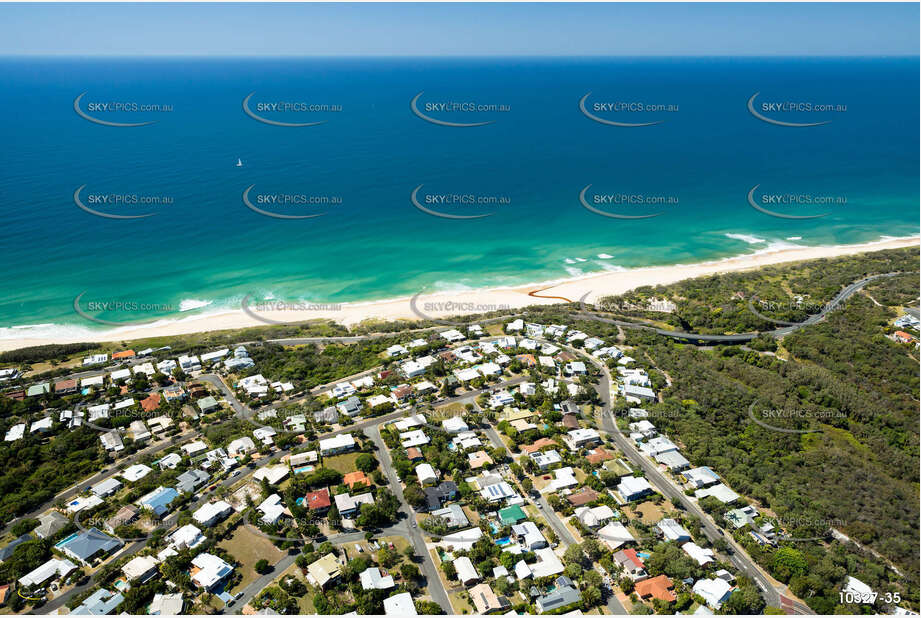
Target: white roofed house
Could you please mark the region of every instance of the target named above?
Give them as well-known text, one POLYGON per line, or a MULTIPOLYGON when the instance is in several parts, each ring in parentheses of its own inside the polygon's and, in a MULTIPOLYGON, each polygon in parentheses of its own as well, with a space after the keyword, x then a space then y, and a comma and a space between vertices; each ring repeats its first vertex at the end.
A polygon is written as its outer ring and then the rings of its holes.
POLYGON ((206 553, 201 553, 192 560, 192 565, 199 570, 192 575, 192 581, 198 586, 208 590, 214 589, 233 571, 233 567, 222 559, 212 554, 206 553))
POLYGON ((534 551, 548 546, 547 540, 542 534, 534 522, 527 520, 512 526, 512 533, 517 541, 525 551, 534 551))
POLYGON ((151 362, 146 362, 134 366, 132 370, 135 375, 142 374, 146 375, 148 378, 152 376, 156 373, 156 370, 151 362))
POLYGON ((80 384, 82 388, 91 388, 102 387, 104 382, 104 375, 99 375, 83 378, 82 377, 80 384))
POLYGON ((236 457, 240 455, 244 455, 255 449, 255 444, 251 437, 245 436, 234 440, 229 443, 226 450, 230 457, 236 457))
POLYGON ((183 372, 188 373, 199 371, 201 371, 201 363, 198 357, 194 355, 183 355, 178 358, 179 365, 183 372))
POLYGON ((174 360, 170 359, 165 359, 165 360, 158 362, 156 366, 157 371, 167 376, 172 375, 173 371, 178 367, 178 363, 174 360))
POLYGON ((714 561, 714 552, 710 549, 701 547, 692 542, 687 542, 681 545, 683 551, 689 555, 693 559, 698 562, 699 566, 704 566, 709 563, 714 561))
POLYGON ((442 423, 443 428, 449 433, 458 433, 465 432, 469 430, 467 423, 459 415, 448 419, 443 420, 442 423))
POLYGON ((656 397, 655 392, 650 388, 643 386, 631 384, 624 384, 622 388, 624 395, 628 402, 638 403, 643 400, 650 401, 655 401, 656 397))
POLYGON ((649 457, 655 457, 660 454, 672 451, 677 451, 678 447, 668 438, 660 435, 640 445, 640 450, 649 457))
POLYGON ((465 336, 459 331, 455 329, 451 329, 440 333, 440 336, 450 342, 455 342, 464 340, 465 336))
POLYGON ((395 587, 393 576, 383 576, 378 567, 370 567, 358 574, 363 590, 388 590, 395 587))
POLYGON ((127 381, 131 376, 131 370, 128 368, 122 368, 124 369, 119 369, 112 372, 109 375, 111 382, 127 381))
POLYGON ((201 365, 209 365, 221 360, 229 354, 230 350, 226 348, 215 351, 202 354, 200 358, 201 365))
POLYGON ((402 355, 407 353, 407 349, 403 346, 398 344, 394 344, 396 345, 391 346, 386 349, 386 353, 389 357, 393 357, 402 355))
POLYGON ((454 558, 453 565, 456 571, 458 580, 464 585, 467 586, 480 580, 480 576, 469 557, 463 556, 455 559, 454 558))
POLYGON ((703 598, 708 606, 713 609, 719 609, 726 600, 731 596, 732 590, 732 585, 721 578, 715 578, 713 579, 699 579, 694 585, 692 590, 694 594, 698 595, 703 598))
POLYGON ((740 498, 739 495, 727 486, 722 483, 719 483, 708 488, 696 490, 694 495, 699 500, 712 496, 724 504, 729 504, 734 502, 740 498))
POLYGON ((45 433, 51 430, 53 422, 51 417, 49 416, 32 423, 30 427, 30 433, 40 432, 41 433, 45 433))
POLYGON ((415 471, 421 485, 433 485, 437 483, 438 476, 433 467, 427 463, 423 463, 416 466, 415 471))
POLYGON ((274 525, 281 517, 284 514, 285 506, 280 495, 276 493, 267 498, 255 508, 263 514, 261 521, 268 525, 274 525))
POLYGON ((253 430, 253 434, 254 438, 262 443, 262 444, 267 446, 273 444, 273 437, 278 433, 272 426, 264 426, 253 430))
POLYGON ((564 440, 572 451, 576 451, 583 447, 600 442, 601 438, 597 430, 589 428, 570 430, 564 440))
POLYGON ((419 429, 401 433, 399 436, 402 446, 406 448, 422 446, 429 443, 430 439, 426 435, 423 430, 419 429))
POLYGON ((109 417, 111 407, 108 403, 91 406, 87 408, 89 422, 93 422, 97 420, 109 417))
POLYGON ((222 500, 215 502, 210 502, 205 504, 195 511, 192 516, 196 523, 205 528, 213 526, 229 516, 233 511, 233 507, 227 502, 222 500))
POLYGON ((683 470, 689 466, 690 462, 676 450, 662 453, 655 456, 655 460, 659 463, 667 467, 670 471, 675 472, 683 470))
POLYGON ((657 528, 658 532, 662 537, 664 541, 674 541, 682 543, 690 541, 691 539, 690 533, 686 530, 674 519, 670 518, 666 518, 657 523, 657 528))
POLYGON ((617 488, 618 492, 628 502, 641 498, 649 494, 653 493, 652 487, 645 478, 641 477, 625 476, 621 480, 617 488))
POLYGON ((598 539, 606 545, 613 551, 628 543, 635 543, 636 540, 625 526, 620 522, 610 522, 598 530, 596 534, 598 539))
POLYGON ((704 466, 685 471, 681 475, 689 485, 695 488, 701 488, 719 482, 719 476, 710 468, 704 466))
POLYGON ((129 582, 135 582, 142 584, 151 579, 158 573, 157 565, 158 561, 152 556, 138 556, 131 560, 122 567, 122 571, 129 582))
POLYGON ((325 456, 345 452, 356 448, 356 443, 351 434, 346 433, 323 439, 319 441, 319 448, 321 455, 325 456))

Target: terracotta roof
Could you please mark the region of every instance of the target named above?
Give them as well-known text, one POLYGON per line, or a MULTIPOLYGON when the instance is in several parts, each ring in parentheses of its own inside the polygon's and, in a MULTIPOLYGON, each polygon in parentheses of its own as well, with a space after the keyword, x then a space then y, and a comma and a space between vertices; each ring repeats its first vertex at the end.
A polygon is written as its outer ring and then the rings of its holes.
POLYGON ((151 412, 155 410, 159 407, 161 399, 160 393, 156 392, 151 394, 140 402, 143 409, 148 412, 151 412))
POLYGON ((408 459, 412 460, 424 458, 421 452, 417 447, 409 447, 406 452, 408 459))
POLYGON ((54 387, 56 391, 75 389, 77 386, 77 381, 74 379, 67 379, 55 383, 54 387))
POLYGON ((677 597, 673 590, 673 582, 665 575, 663 574, 656 577, 635 583, 635 591, 641 598, 645 598, 649 597, 669 602, 677 601, 677 597))
POLYGON ((371 485, 370 480, 363 471, 356 471, 344 475, 343 482, 351 489, 357 484, 369 486, 371 485))
POLYGON ((124 351, 117 352, 112 354, 112 359, 115 360, 125 358, 131 358, 136 356, 134 351, 129 349, 124 351))
POLYGON ((579 424, 578 419, 575 414, 565 414, 562 419, 562 423, 565 427, 575 429, 579 428, 579 424))
POLYGON ((597 464, 614 458, 614 456, 603 448, 602 447, 598 447, 591 452, 586 458, 591 464, 597 464))
POLYGON ((529 454, 539 451, 539 450, 548 446, 559 446, 554 440, 547 438, 541 438, 530 445, 524 445, 520 447, 522 452, 529 454))
POLYGON ((644 564, 637 554, 635 549, 629 549, 618 552, 613 556, 616 561, 623 563, 630 562, 637 568, 642 569, 644 568, 644 564))
POLYGON ((306 494, 304 503, 307 505, 310 510, 315 510, 329 508, 331 504, 329 492, 326 488, 318 491, 312 492, 306 494))
POLYGON ((588 487, 583 487, 579 492, 575 492, 567 496, 567 500, 574 506, 582 506, 592 502, 598 499, 599 495, 596 491, 588 487))
POLYGON ((530 367, 536 366, 537 362, 533 354, 519 354, 515 358, 523 362, 530 367))

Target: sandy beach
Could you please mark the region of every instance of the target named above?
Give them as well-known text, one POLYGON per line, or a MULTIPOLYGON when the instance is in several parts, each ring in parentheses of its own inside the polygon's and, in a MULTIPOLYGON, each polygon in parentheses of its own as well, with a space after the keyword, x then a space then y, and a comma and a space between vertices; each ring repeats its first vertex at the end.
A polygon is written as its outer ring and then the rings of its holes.
MULTIPOLYGON (((178 335, 320 319, 328 319, 349 326, 368 320, 419 320, 422 316, 437 318, 533 305, 583 300, 589 303, 602 296, 623 293, 640 286, 666 284, 686 279, 720 273, 743 271, 769 265, 920 245, 921 238, 915 236, 906 238, 895 238, 860 244, 823 247, 796 247, 779 249, 703 263, 642 268, 613 272, 596 273, 577 278, 537 283, 516 287, 457 291, 363 303, 349 303, 331 307, 286 307, 249 304, 246 309, 144 325, 122 327, 91 334, 91 341, 125 341, 150 337, 178 335)), ((89 340, 86 335, 72 338, 63 337, 52 339, 28 338, 0 340, 0 351, 52 343, 66 343, 89 340)))

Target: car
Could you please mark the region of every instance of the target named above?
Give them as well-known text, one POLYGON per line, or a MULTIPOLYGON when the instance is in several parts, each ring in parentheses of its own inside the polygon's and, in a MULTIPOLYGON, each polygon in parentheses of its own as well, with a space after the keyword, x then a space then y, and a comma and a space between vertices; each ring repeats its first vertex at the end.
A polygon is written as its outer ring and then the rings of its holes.
POLYGON ((235 470, 231 472, 230 477, 234 477, 238 475, 240 472, 239 470, 235 470))
POLYGON ((417 522, 415 521, 412 522, 412 527, 415 528, 417 527, 417 522))

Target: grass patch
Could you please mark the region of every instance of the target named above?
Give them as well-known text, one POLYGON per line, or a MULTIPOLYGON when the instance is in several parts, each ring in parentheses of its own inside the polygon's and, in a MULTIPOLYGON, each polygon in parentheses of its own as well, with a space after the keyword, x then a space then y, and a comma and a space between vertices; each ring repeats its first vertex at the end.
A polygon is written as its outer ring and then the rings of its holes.
POLYGON ((230 593, 235 594, 246 587, 260 576, 253 568, 257 561, 264 558, 271 564, 275 564, 284 557, 285 553, 274 546, 270 540, 252 533, 246 527, 241 524, 230 538, 222 541, 219 545, 233 556, 240 564, 238 568, 242 575, 242 579, 230 593))
POLYGON ((342 454, 329 457, 324 457, 322 463, 324 467, 330 468, 338 471, 344 475, 345 474, 356 471, 355 461, 361 453, 359 452, 354 452, 350 453, 342 454))

